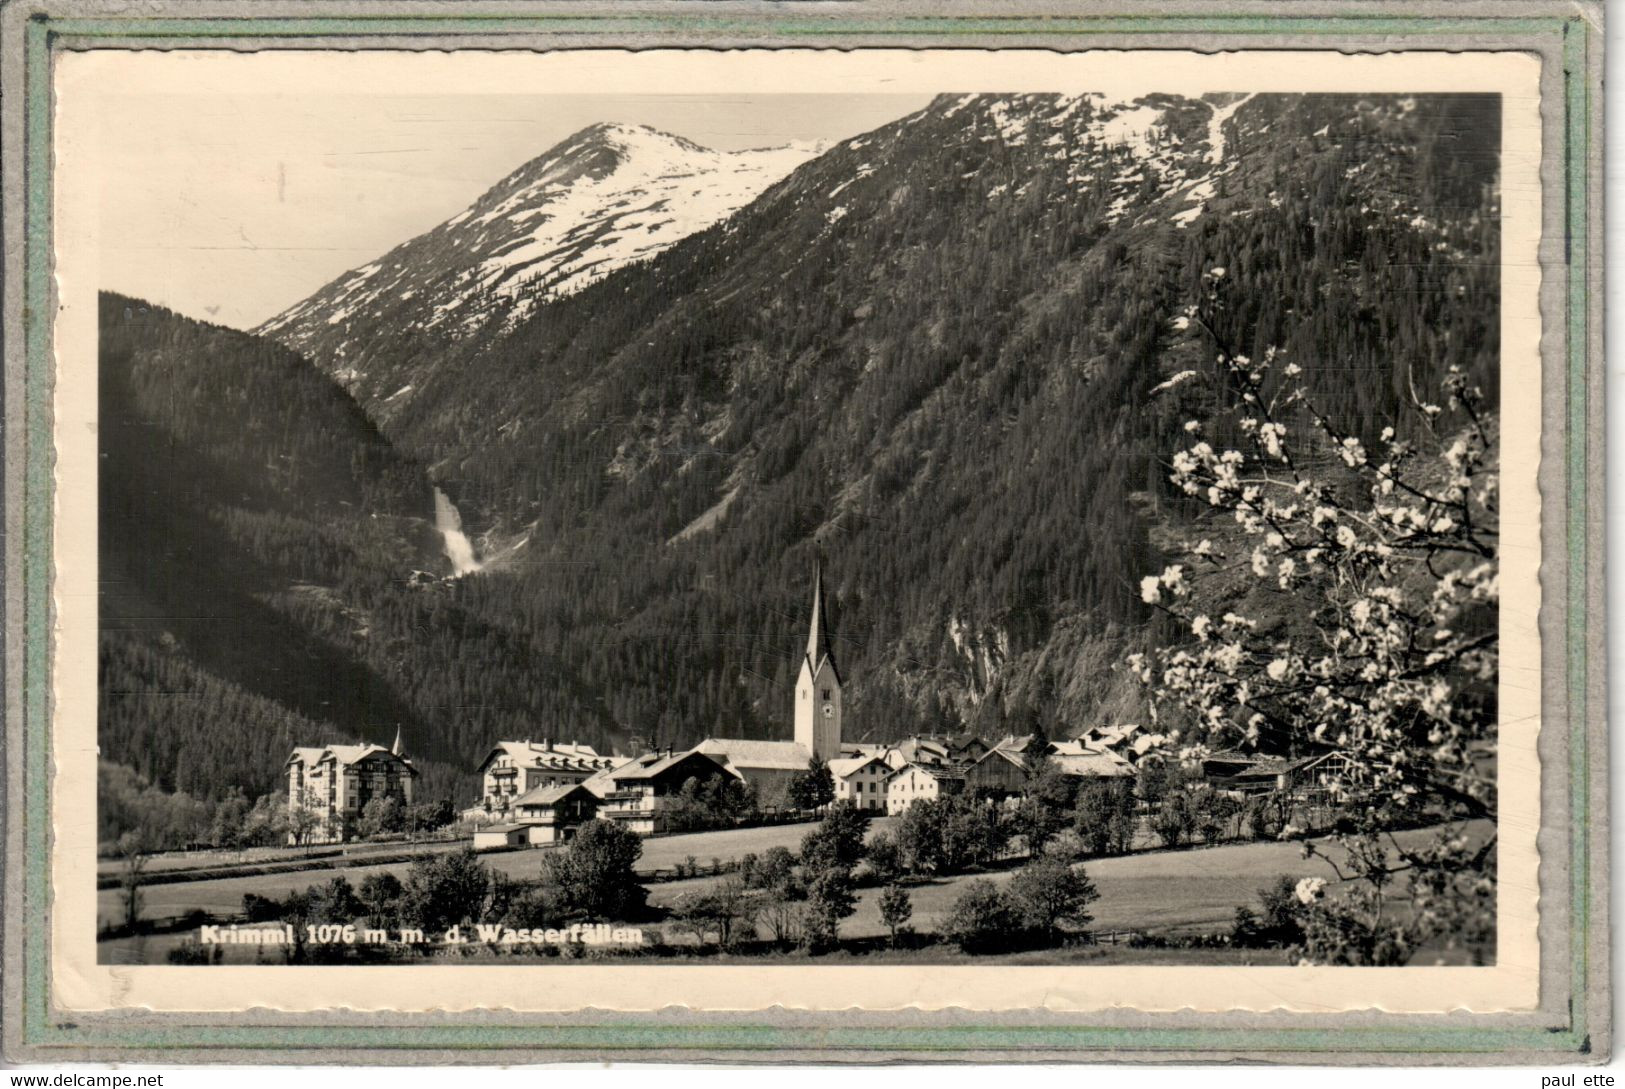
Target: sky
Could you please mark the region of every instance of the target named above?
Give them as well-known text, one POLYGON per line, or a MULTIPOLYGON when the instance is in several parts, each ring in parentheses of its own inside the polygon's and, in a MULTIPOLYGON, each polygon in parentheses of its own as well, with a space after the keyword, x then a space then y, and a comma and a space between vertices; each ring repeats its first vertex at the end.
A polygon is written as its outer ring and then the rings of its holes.
POLYGON ((339 94, 327 93, 138 93, 99 99, 101 287, 156 302, 193 317, 247 329, 274 316, 337 277, 460 212, 508 173, 585 126, 604 120, 646 124, 720 150, 779 145, 793 139, 838 141, 877 127, 926 105, 930 94, 339 94))

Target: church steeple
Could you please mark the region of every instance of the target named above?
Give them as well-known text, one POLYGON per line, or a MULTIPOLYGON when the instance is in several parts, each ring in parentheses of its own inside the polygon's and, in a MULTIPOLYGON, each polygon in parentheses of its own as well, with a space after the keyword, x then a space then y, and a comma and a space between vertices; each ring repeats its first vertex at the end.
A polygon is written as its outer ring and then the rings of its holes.
POLYGON ((842 713, 842 681, 835 663, 827 627, 827 610, 825 605, 820 560, 815 561, 813 576, 813 598, 806 652, 799 671, 795 696, 795 738, 811 755, 827 761, 840 755, 843 732, 842 713))
POLYGON ((390 751, 394 755, 398 757, 404 756, 404 747, 401 727, 398 723, 394 741, 390 751))
POLYGON ((827 658, 832 671, 839 680, 839 670, 833 658, 831 643, 827 631, 820 557, 815 560, 812 609, 806 655, 808 665, 814 674, 818 673, 823 661, 827 658))

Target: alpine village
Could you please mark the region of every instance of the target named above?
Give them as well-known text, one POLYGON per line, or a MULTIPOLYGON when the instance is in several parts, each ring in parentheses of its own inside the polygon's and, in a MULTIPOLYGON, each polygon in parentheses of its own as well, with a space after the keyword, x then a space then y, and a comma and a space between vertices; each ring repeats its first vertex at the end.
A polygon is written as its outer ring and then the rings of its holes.
POLYGON ((953 95, 847 141, 721 152, 646 126, 605 121, 543 151, 459 213, 251 330, 231 330, 111 291, 100 298, 99 952, 104 963, 255 964, 577 960, 1462 965, 1494 963, 1499 113, 1494 97, 1435 95, 983 95, 953 95))

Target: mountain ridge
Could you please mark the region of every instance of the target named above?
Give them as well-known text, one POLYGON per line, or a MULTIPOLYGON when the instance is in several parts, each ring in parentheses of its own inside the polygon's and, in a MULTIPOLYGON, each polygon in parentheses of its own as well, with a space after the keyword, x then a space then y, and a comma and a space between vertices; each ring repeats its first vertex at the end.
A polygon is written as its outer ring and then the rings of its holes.
POLYGON ((646 259, 730 214, 819 149, 809 141, 726 153, 645 125, 602 122, 581 129, 511 172, 462 212, 338 279, 256 328, 306 355, 360 394, 379 418, 388 419, 394 401, 414 394, 411 381, 374 381, 368 361, 388 351, 392 340, 348 333, 352 316, 366 317, 369 329, 405 330, 432 343, 453 342, 513 324, 549 299, 569 294, 629 263, 646 259))

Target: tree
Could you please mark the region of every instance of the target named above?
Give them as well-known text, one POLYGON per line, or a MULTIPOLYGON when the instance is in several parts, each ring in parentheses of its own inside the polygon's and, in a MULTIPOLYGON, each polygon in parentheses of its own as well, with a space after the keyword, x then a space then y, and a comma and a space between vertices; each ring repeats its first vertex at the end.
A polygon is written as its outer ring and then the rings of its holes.
POLYGON ((337 876, 320 885, 311 886, 308 891, 306 916, 309 922, 347 924, 352 922, 363 912, 364 908, 347 877, 337 876))
POLYGON ((288 813, 288 827, 295 846, 305 846, 313 834, 325 826, 321 800, 313 788, 306 787, 301 790, 294 805, 290 806, 288 813))
POLYGON ((1137 821, 1133 788, 1127 780, 1097 780, 1086 781, 1080 788, 1076 804, 1075 827, 1088 853, 1095 856, 1122 854, 1131 848, 1137 821))
POLYGON ((210 840, 218 846, 234 849, 239 848, 247 842, 251 806, 240 787, 233 786, 226 796, 216 805, 210 829, 210 840))
POLYGON ((900 886, 893 884, 885 887, 879 896, 878 905, 882 923, 888 928, 891 945, 895 948, 898 943, 899 934, 905 929, 912 916, 912 904, 908 892, 900 886))
POLYGON ((1045 858, 1030 863, 1018 871, 1011 881, 1009 894, 1028 927, 1043 933, 1053 941, 1059 933, 1061 923, 1081 930, 1094 919, 1087 909, 1090 904, 1099 899, 1098 891, 1083 869, 1057 859, 1045 858))
MULTIPOLYGON (((1142 600, 1169 613, 1190 640, 1131 660, 1176 743, 1188 747, 1259 747, 1337 752, 1348 768, 1322 785, 1334 796, 1362 798, 1370 829, 1410 822, 1495 819, 1496 682, 1498 669, 1498 518, 1497 421, 1457 366, 1447 369, 1442 407, 1411 394, 1408 416, 1385 427, 1373 446, 1340 428, 1295 381, 1300 367, 1277 368, 1273 352, 1256 364, 1219 344, 1222 378, 1239 398, 1245 450, 1218 450, 1202 439, 1199 420, 1185 425, 1193 443, 1174 455, 1170 479, 1180 491, 1233 518, 1241 543, 1222 547, 1207 539, 1189 547, 1189 560, 1142 579, 1142 600), (1233 557, 1244 561, 1251 580, 1249 601, 1212 616, 1233 557), (1285 633, 1259 620, 1261 608, 1276 603, 1299 627, 1285 633)), ((1494 883, 1494 840, 1446 833, 1425 847, 1377 846, 1363 833, 1340 840, 1346 864, 1359 880, 1338 906, 1316 908, 1329 933, 1368 932, 1323 946, 1334 958, 1409 956, 1426 932, 1465 940, 1494 930, 1481 888, 1494 883), (1405 874, 1413 910, 1406 920, 1382 915, 1379 890, 1405 874)))
POLYGON ((1078 781, 1066 775, 1054 761, 1041 758, 1029 772, 1018 814, 1019 827, 1027 840, 1029 853, 1035 855, 1041 851, 1045 843, 1067 823, 1067 815, 1073 806, 1078 781))
POLYGON ((642 917, 648 892, 638 880, 634 867, 642 852, 642 841, 634 832, 616 823, 600 819, 586 822, 563 852, 550 855, 543 861, 543 881, 557 889, 568 908, 591 920, 628 920, 642 917))
POLYGON ((667 820, 673 831, 697 831, 732 826, 747 818, 756 810, 755 789, 736 776, 716 774, 702 781, 697 777, 686 778, 673 804, 667 809, 667 820))
POLYGON ((971 881, 955 902, 944 925, 944 934, 965 952, 974 954, 1008 949, 1022 937, 1024 925, 1020 912, 1007 894, 991 881, 984 878, 971 881))
POLYGON ((776 845, 762 854, 746 879, 749 885, 769 891, 777 895, 784 895, 799 886, 794 855, 785 847, 776 845))
POLYGON ((285 794, 269 794, 259 797, 243 822, 242 843, 260 846, 282 846, 287 844, 290 832, 289 808, 285 794))
POLYGON ((407 808, 403 821, 407 830, 413 832, 432 831, 452 822, 455 816, 454 808, 450 800, 442 799, 438 801, 415 803, 407 808))
POLYGON ((803 941, 812 951, 819 952, 834 948, 838 943, 839 922, 854 913, 856 906, 856 895, 850 868, 834 864, 828 864, 807 875, 807 895, 802 915, 803 941))
POLYGON ((868 825, 868 814, 849 801, 843 801, 831 806, 823 821, 804 836, 801 847, 801 855, 804 866, 819 868, 831 865, 843 866, 849 869, 862 859, 865 853, 864 840, 868 825))
POLYGON ((1222 839, 1231 821, 1241 808, 1232 798, 1209 787, 1205 786, 1192 792, 1189 799, 1194 816, 1195 828, 1206 844, 1214 844, 1222 839))
POLYGON ((402 920, 405 924, 423 929, 426 933, 445 931, 452 926, 481 921, 491 887, 491 874, 470 847, 416 860, 408 872, 399 900, 402 920))
POLYGON ((376 926, 388 926, 396 921, 398 906, 403 890, 402 883, 391 873, 381 872, 368 875, 361 883, 358 898, 366 912, 370 924, 376 926))
POLYGON ((916 873, 948 874, 960 873, 971 866, 992 861, 1002 853, 1008 843, 1009 829, 1002 820, 998 809, 962 795, 916 802, 907 809, 894 831, 909 869, 916 873))
POLYGON ((143 899, 142 887, 145 881, 145 872, 149 859, 144 835, 137 831, 125 833, 119 840, 118 848, 123 860, 119 875, 121 896, 125 924, 132 932, 140 922, 143 899))
POLYGON ((1197 820, 1189 792, 1181 789, 1165 794, 1151 820, 1152 829, 1166 847, 1175 848, 1187 840, 1195 829, 1197 820))
POLYGON ((788 791, 788 800, 793 807, 800 809, 817 809, 832 802, 836 796, 833 776, 826 762, 815 754, 810 760, 806 771, 797 775, 791 782, 788 791))
POLYGON ((399 831, 403 828, 405 821, 405 808, 400 799, 393 795, 378 795, 368 800, 363 807, 357 830, 364 837, 399 831))

